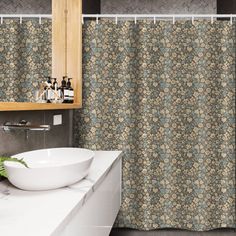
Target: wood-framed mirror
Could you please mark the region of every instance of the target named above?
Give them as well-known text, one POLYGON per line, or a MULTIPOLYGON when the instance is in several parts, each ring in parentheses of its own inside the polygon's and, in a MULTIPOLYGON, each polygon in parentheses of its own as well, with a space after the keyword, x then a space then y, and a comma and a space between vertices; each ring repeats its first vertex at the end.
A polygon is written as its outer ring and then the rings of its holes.
POLYGON ((52 77, 57 78, 59 83, 63 76, 66 76, 72 78, 72 86, 74 90, 74 103, 63 103, 59 104, 49 103, 23 102, 0 102, 0 111, 34 110, 44 110, 65 109, 69 109, 80 108, 82 105, 82 0, 52 0, 52 72, 52 77))

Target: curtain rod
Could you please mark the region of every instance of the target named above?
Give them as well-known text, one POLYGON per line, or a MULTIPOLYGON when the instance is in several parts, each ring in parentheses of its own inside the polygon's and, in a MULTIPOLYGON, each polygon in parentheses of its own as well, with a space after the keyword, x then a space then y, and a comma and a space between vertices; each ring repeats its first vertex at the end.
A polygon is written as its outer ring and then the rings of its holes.
POLYGON ((52 15, 46 14, 0 14, 0 23, 3 24, 4 17, 5 18, 18 18, 20 19, 20 23, 22 23, 22 19, 25 18, 38 18, 39 20, 39 24, 41 24, 43 18, 47 18, 51 19, 52 17, 52 15))
POLYGON ((236 18, 236 14, 191 14, 83 14, 82 17, 82 25, 84 22, 84 18, 96 18, 96 22, 98 25, 99 19, 100 18, 115 18, 116 23, 118 22, 118 18, 134 18, 135 25, 136 23, 138 18, 153 18, 155 23, 157 18, 161 18, 172 19, 174 25, 176 18, 189 18, 192 20, 192 24, 196 18, 210 18, 212 23, 214 22, 214 18, 230 18, 230 23, 233 24, 233 18, 236 18))
MULTIPOLYGON (((236 18, 236 14, 84 14, 83 13, 82 18, 102 18, 100 17, 107 18, 117 18, 115 17, 122 18, 170 18, 174 18, 172 17, 179 18, 193 18, 191 17, 198 18, 236 18)), ((0 18, 52 18, 52 14, 0 14, 0 18)))
MULTIPOLYGON (((179 18, 193 18, 191 17, 198 18, 212 18, 210 17, 217 18, 228 18, 233 17, 231 18, 236 18, 236 14, 83 14, 82 17, 85 18, 95 18, 99 17, 108 18, 117 18, 115 17, 122 18, 135 18, 133 17, 140 18, 154 18, 152 17, 161 18, 174 18, 172 17, 179 18)), ((5 18, 52 18, 52 14, 0 14, 0 17, 5 18)))
POLYGON ((52 15, 48 14, 0 14, 0 18, 52 18, 52 15))
POLYGON ((174 18, 172 17, 179 18, 193 18, 191 17, 198 18, 212 18, 210 17, 217 18, 236 18, 236 14, 83 14, 82 17, 85 18, 95 18, 99 17, 108 18, 117 18, 115 17, 122 18, 135 18, 133 17, 140 18, 154 18, 152 17, 161 18, 174 18))

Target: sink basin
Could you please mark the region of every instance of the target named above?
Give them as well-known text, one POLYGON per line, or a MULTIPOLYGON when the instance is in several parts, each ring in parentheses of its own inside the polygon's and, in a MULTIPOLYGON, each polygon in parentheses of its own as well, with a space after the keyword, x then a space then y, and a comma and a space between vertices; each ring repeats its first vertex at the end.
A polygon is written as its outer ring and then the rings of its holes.
POLYGON ((21 164, 16 162, 5 161, 4 164, 8 177, 9 181, 15 186, 21 189, 34 191, 35 190, 47 190, 54 189, 67 186, 79 181, 87 175, 93 159, 94 157, 94 152, 90 150, 77 148, 54 148, 52 149, 44 149, 33 151, 21 153, 13 156, 15 158, 23 158, 29 167, 27 168, 21 164))

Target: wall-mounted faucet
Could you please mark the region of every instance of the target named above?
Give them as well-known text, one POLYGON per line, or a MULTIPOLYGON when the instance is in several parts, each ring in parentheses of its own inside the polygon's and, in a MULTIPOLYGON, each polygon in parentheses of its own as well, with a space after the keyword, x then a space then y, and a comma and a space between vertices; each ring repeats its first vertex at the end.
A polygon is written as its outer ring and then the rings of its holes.
POLYGON ((24 130, 26 135, 26 139, 28 139, 28 131, 49 131, 51 127, 49 126, 51 125, 38 125, 32 124, 29 122, 25 120, 22 120, 18 123, 5 122, 3 126, 0 127, 6 132, 9 132, 13 130, 24 130))
POLYGON ((10 122, 6 122, 2 127, 4 131, 17 130, 24 130, 41 131, 49 131, 50 129, 50 125, 33 125, 29 122, 25 120, 22 120, 18 123, 14 124, 10 122))

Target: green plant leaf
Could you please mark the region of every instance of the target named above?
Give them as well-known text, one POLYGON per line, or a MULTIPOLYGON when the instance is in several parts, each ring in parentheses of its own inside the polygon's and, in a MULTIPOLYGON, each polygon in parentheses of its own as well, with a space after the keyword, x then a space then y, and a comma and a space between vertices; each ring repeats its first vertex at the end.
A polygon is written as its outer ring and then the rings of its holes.
POLYGON ((7 161, 18 162, 22 164, 26 167, 29 168, 27 164, 25 163, 23 159, 19 159, 10 157, 0 157, 0 176, 2 176, 7 178, 7 174, 5 169, 4 166, 4 161, 7 161))

